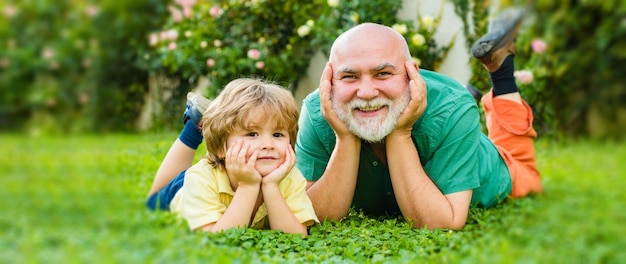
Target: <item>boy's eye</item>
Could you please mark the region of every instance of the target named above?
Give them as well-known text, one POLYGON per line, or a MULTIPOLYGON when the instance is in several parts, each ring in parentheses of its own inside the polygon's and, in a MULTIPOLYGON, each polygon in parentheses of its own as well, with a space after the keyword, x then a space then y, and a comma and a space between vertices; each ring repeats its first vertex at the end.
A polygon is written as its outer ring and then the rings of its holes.
POLYGON ((249 132, 248 131, 247 136, 253 137, 258 136, 258 133, 256 132, 249 132))
POLYGON ((272 135, 275 137, 284 137, 285 135, 283 133, 277 132, 272 135))

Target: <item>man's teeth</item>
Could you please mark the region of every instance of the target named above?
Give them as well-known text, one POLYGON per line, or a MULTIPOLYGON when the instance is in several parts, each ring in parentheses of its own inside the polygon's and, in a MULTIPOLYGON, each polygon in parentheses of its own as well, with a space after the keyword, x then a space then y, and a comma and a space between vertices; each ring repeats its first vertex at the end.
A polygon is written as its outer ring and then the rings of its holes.
POLYGON ((381 107, 375 106, 369 106, 365 107, 360 107, 359 109, 362 111, 374 111, 379 109, 381 107))

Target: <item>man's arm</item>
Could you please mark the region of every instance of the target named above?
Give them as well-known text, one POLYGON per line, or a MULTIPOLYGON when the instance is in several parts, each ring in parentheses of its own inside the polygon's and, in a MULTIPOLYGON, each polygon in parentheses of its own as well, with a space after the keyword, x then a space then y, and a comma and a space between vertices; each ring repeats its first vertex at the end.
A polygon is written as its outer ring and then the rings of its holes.
POLYGON ((351 206, 356 186, 359 160, 360 146, 360 140, 357 139, 358 142, 349 142, 343 143, 337 138, 337 143, 330 159, 326 170, 319 180, 315 182, 309 181, 307 187, 308 187, 307 194, 310 198, 316 213, 320 220, 340 220, 346 216, 351 206))
POLYGON ((320 100, 321 110, 323 115, 335 132, 336 138, 336 144, 324 173, 316 182, 309 181, 307 193, 312 202, 317 215, 320 220, 339 220, 346 216, 350 208, 355 191, 357 178, 361 145, 361 141, 349 131, 345 124, 339 119, 332 109, 332 103, 330 98, 331 90, 332 66, 328 63, 325 68, 320 81, 320 100))
POLYGON ((395 130, 386 137, 386 145, 387 153, 394 153, 394 155, 386 155, 396 199, 403 216, 413 222, 416 227, 461 229, 465 224, 473 191, 469 190, 444 195, 425 172, 419 158, 418 152, 412 141, 411 134, 413 125, 426 109, 427 103, 427 92, 425 83, 419 74, 416 65, 407 61, 405 65, 409 79, 409 87, 411 91, 411 101, 399 119, 395 130))
POLYGON ((413 222, 414 227, 419 228, 427 227, 428 229, 439 228, 461 229, 465 225, 472 195, 472 190, 463 191, 445 195, 437 187, 426 173, 421 165, 418 153, 410 137, 389 136, 386 140, 388 154, 392 150, 395 155, 388 155, 388 164, 395 196, 403 216, 413 222))

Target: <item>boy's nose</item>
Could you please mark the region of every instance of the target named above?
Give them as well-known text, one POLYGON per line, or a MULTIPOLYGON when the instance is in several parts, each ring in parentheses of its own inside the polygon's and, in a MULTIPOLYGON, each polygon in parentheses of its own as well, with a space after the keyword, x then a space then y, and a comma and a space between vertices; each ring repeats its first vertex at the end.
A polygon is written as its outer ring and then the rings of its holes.
POLYGON ((275 148, 273 142, 272 137, 263 137, 260 143, 261 143, 260 149, 267 150, 275 148))

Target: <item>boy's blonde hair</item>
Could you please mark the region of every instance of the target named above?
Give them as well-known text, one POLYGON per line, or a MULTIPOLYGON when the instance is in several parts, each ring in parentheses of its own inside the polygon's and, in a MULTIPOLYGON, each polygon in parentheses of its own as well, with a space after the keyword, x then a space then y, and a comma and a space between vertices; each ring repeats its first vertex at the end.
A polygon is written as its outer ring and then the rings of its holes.
POLYGON ((227 150, 227 138, 236 128, 245 128, 249 120, 249 116, 252 111, 259 111, 265 114, 266 120, 275 120, 278 127, 288 131, 292 148, 295 144, 298 127, 298 120, 299 112, 292 94, 281 86, 258 79, 244 78, 239 78, 228 83, 203 114, 202 121, 203 125, 202 132, 207 150, 208 163, 217 168, 224 169, 226 164, 223 158, 227 150))

